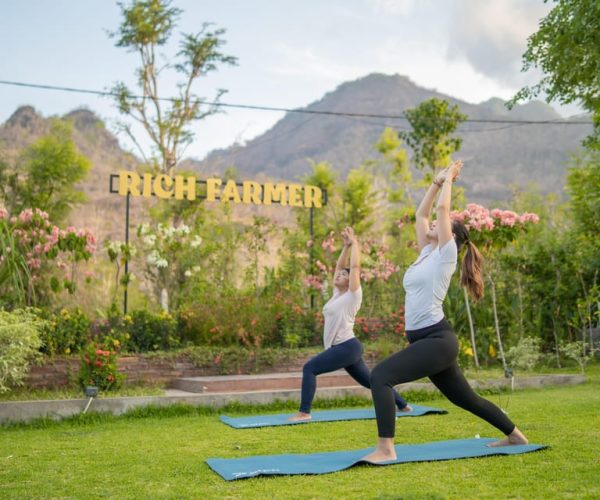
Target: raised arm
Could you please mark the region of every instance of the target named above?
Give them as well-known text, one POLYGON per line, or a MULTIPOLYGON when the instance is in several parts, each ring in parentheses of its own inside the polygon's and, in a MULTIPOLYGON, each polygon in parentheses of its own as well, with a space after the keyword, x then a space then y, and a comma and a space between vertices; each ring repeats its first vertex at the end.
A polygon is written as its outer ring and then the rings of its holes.
POLYGON ((336 264, 335 273, 339 271, 349 267, 348 263, 350 255, 350 240, 346 237, 345 233, 345 229, 342 233, 342 237, 344 242, 344 246, 340 254, 336 264))
POLYGON ((436 195, 443 184, 446 174, 447 169, 444 169, 436 178, 428 189, 416 212, 416 220, 415 224, 418 247, 420 252, 426 245, 427 243, 427 233, 429 229, 429 222, 434 200, 436 195))
POLYGON ((349 287, 349 291, 354 292, 360 288, 360 250, 359 245, 351 227, 346 228, 346 233, 350 241, 350 264, 349 287))
POLYGON ((442 248, 445 244, 453 238, 452 229, 450 218, 452 188, 452 184, 458 176, 462 167, 462 163, 460 160, 454 162, 448 167, 436 205, 436 210, 437 220, 436 229, 438 236, 438 248, 442 248))

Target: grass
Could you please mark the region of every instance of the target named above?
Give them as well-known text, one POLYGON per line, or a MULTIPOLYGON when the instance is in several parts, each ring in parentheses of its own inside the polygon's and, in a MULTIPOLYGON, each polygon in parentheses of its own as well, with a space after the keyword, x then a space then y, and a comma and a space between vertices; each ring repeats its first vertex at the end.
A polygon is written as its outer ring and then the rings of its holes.
MULTIPOLYGON (((85 399, 83 391, 79 388, 71 387, 59 389, 30 389, 19 387, 5 393, 0 393, 0 402, 15 401, 47 400, 70 399, 85 399)), ((126 386, 117 390, 109 392, 100 391, 98 398, 126 397, 139 396, 160 396, 165 394, 165 390, 157 386, 126 386)))
MULTIPOLYGON (((60 422, 39 421, 0 428, 0 498, 276 498, 598 498, 600 494, 600 468, 597 457, 600 434, 600 368, 596 365, 587 370, 591 380, 587 384, 516 392, 487 396, 494 402, 508 408, 511 417, 533 442, 549 445, 549 449, 531 454, 376 467, 362 466, 328 475, 255 478, 228 483, 212 472, 203 461, 210 457, 240 457, 265 454, 318 452, 366 448, 374 444, 376 433, 375 421, 358 421, 243 430, 235 430, 220 424, 215 409, 182 407, 140 409, 122 417, 106 415, 89 415, 60 422)), ((397 443, 418 443, 475 436, 496 437, 498 432, 484 422, 440 399, 432 399, 427 403, 449 410, 449 415, 402 419, 398 421, 397 443)), ((272 411, 292 411, 295 405, 276 403, 261 408, 233 405, 224 410, 230 415, 272 411)), ((349 406, 364 404, 364 399, 350 399, 344 401, 320 403, 321 408, 334 404, 349 406)))

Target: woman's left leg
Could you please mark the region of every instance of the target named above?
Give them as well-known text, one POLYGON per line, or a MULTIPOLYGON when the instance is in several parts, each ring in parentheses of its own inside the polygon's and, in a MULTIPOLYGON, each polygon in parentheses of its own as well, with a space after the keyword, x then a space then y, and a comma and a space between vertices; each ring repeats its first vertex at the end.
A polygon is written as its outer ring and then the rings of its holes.
POLYGON ((455 361, 451 366, 440 372, 429 376, 434 385, 454 404, 470 412, 486 421, 507 435, 511 434, 515 428, 515 425, 502 410, 491 402, 481 397, 472 389, 455 361))
POLYGON ((356 338, 333 346, 309 360, 303 367, 303 373, 301 397, 300 413, 305 414, 310 414, 312 403, 317 386, 316 377, 320 374, 331 372, 345 367, 356 362, 362 354, 362 348, 360 343, 356 338))

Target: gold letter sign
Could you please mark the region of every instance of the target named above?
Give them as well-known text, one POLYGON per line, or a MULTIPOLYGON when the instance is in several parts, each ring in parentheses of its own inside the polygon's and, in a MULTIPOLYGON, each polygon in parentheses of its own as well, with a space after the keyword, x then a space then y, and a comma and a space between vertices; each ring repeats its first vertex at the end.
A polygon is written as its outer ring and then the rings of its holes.
POLYGON ((134 197, 141 196, 148 197, 153 194, 164 199, 170 198, 194 200, 201 197, 205 197, 209 201, 217 201, 261 205, 270 205, 275 202, 283 206, 302 207, 323 207, 323 191, 319 187, 308 185, 265 182, 264 186, 255 181, 244 181, 240 186, 233 180, 223 181, 217 178, 210 178, 205 181, 198 181, 206 185, 206 197, 200 195, 196 187, 196 177, 177 175, 173 177, 163 174, 152 177, 148 172, 142 176, 134 172, 126 171, 119 171, 119 188, 118 193, 123 196, 129 194, 134 197))

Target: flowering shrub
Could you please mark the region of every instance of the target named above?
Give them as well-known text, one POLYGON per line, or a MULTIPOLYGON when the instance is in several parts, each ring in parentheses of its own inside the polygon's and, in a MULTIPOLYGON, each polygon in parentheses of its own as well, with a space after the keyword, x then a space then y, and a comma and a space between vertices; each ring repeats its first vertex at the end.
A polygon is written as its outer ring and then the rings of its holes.
POLYGON ((155 226, 144 224, 138 226, 137 234, 145 257, 144 268, 145 275, 149 279, 153 286, 156 299, 161 305, 164 310, 169 310, 169 301, 173 301, 185 282, 201 271, 201 267, 197 265, 197 252, 202 243, 202 239, 198 234, 194 234, 190 227, 185 224, 171 226, 159 223, 155 226))
POLYGON ((382 337, 386 337, 392 339, 405 337, 405 330, 404 309, 401 305, 398 310, 384 316, 375 318, 373 317, 357 316, 354 329, 355 333, 359 339, 364 340, 375 341, 382 337))
POLYGON ((478 204, 470 203, 465 210, 451 212, 451 219, 463 222, 470 231, 470 239, 476 244, 486 250, 488 250, 493 247, 498 248, 502 247, 511 242, 515 239, 519 232, 527 228, 529 224, 538 224, 539 218, 536 214, 527 212, 520 215, 512 211, 508 210, 494 209, 490 210, 478 204))
POLYGON ((117 351, 114 344, 110 338, 106 338, 103 344, 99 344, 95 342, 89 343, 82 354, 80 370, 78 376, 79 385, 83 388, 87 386, 95 386, 102 390, 107 390, 116 389, 121 386, 125 375, 118 373, 116 361, 117 357, 117 351))
POLYGON ((0 252, 0 288, 7 286, 6 294, 10 296, 12 302, 32 304, 37 302, 45 292, 44 288, 48 282, 51 290, 57 292, 64 288, 70 293, 75 293, 75 281, 76 263, 82 260, 88 260, 96 251, 96 241, 94 236, 88 229, 80 229, 70 226, 63 230, 51 223, 46 212, 36 209, 26 209, 16 216, 9 217, 6 210, 0 208, 0 237, 3 241, 0 252), (22 268, 14 265, 13 254, 21 255, 25 264, 22 268), (21 290, 14 289, 15 278, 21 285, 21 290), (5 241, 10 241, 12 245, 6 245, 5 241), (10 239, 5 236, 10 234, 10 239))
MULTIPOLYGON (((399 271, 399 267, 389 260, 385 255, 389 250, 387 246, 371 239, 360 242, 361 248, 361 280, 363 285, 371 283, 386 283, 393 275, 399 271)), ((330 281, 333 275, 341 247, 337 249, 335 245, 334 233, 332 232, 326 236, 321 245, 324 251, 320 258, 316 258, 315 265, 318 274, 310 274, 303 278, 303 283, 306 287, 320 292, 326 301, 330 296, 328 292, 331 288, 330 281)))
POLYGON ((316 324, 317 318, 314 312, 302 306, 281 292, 268 297, 258 297, 253 293, 236 292, 235 298, 225 293, 216 296, 206 297, 204 303, 198 303, 180 312, 180 324, 182 340, 193 344, 220 345, 237 345, 252 348, 271 346, 304 346, 314 343, 321 333, 316 324))

